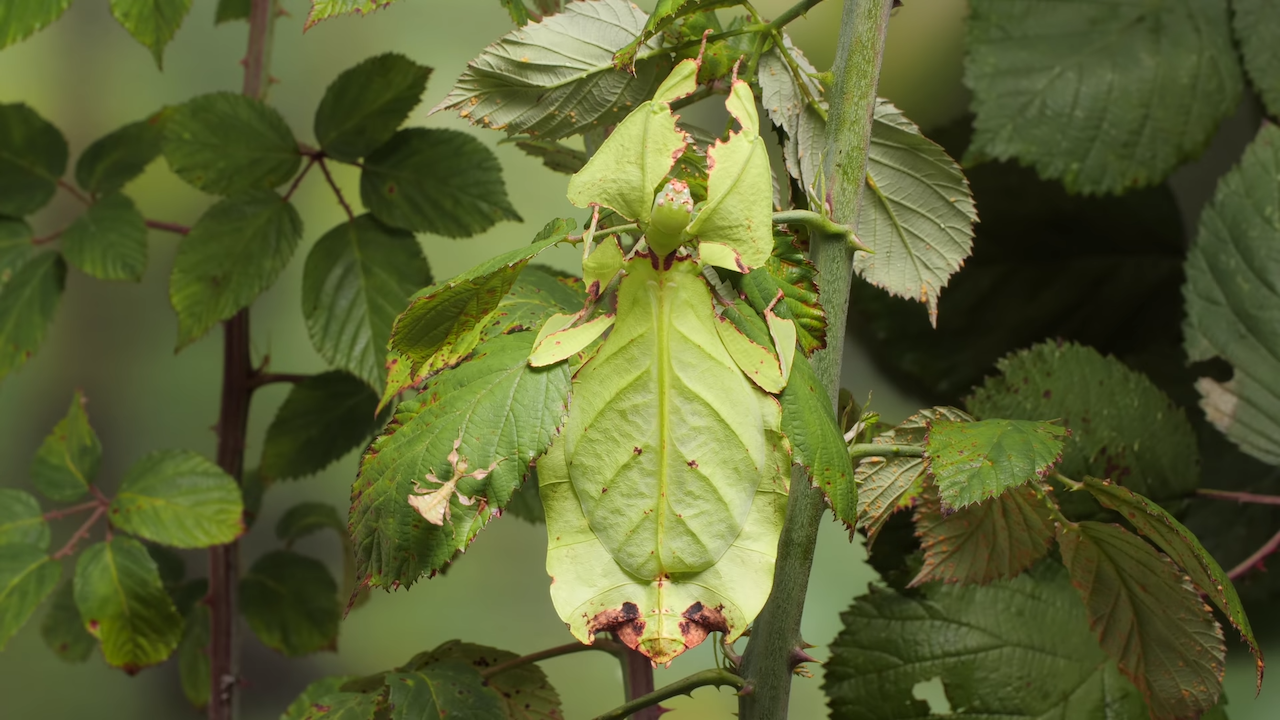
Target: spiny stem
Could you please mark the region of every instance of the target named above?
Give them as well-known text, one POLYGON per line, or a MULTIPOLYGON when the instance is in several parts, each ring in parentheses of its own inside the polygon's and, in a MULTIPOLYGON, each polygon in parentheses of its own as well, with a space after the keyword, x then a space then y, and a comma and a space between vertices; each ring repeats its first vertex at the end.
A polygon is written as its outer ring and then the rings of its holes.
POLYGON ((691 694, 692 690, 707 686, 726 686, 741 690, 747 685, 743 678, 724 669, 712 668, 695 673, 655 691, 635 699, 596 717, 595 720, 621 720, 630 716, 642 709, 656 705, 664 700, 683 694, 691 694))
POLYGON ((771 32, 780 30, 783 27, 800 17, 804 15, 811 9, 824 1, 822 0, 801 0, 778 16, 768 24, 768 28, 771 32))
POLYGON ((98 520, 104 516, 107 510, 107 505, 96 503, 97 508, 81 526, 64 545, 64 546, 52 555, 53 559, 62 559, 74 553, 77 544, 87 536, 98 520))
POLYGON ((922 457, 924 452, 924 446, 904 444, 854 443, 849 446, 849 456, 855 465, 862 459, 872 457, 890 458, 895 457, 922 457))
POLYGON ((1227 575, 1233 581, 1246 574, 1259 565, 1261 561, 1280 549, 1280 530, 1265 543, 1265 544, 1243 561, 1229 571, 1227 575))
POLYGON ((1200 488, 1195 491, 1196 495, 1212 499, 1234 501, 1240 503, 1271 505, 1280 505, 1280 496, 1221 490, 1200 488))
POLYGON ((42 515, 43 519, 48 520, 58 519, 102 506, 101 501, 96 500, 48 512, 42 515))
POLYGON ((291 185, 283 197, 284 201, 288 202, 312 167, 320 160, 320 156, 316 155, 311 155, 301 171, 296 177, 291 185))
POLYGON ((334 180, 323 155, 314 156, 319 165, 324 176, 328 184, 334 193, 338 201, 344 210, 349 220, 354 220, 354 214, 351 208, 348 204, 339 187, 334 180))
POLYGON ((154 220, 146 220, 145 223, 147 228, 168 232, 185 236, 190 233, 191 229, 190 227, 178 224, 154 220))
POLYGON ((565 655, 588 651, 604 651, 619 657, 622 651, 627 650, 625 646, 611 639, 602 637, 594 640, 593 644, 588 645, 580 642, 573 642, 524 655, 484 669, 480 673, 483 678, 487 679, 512 669, 518 667, 565 655))

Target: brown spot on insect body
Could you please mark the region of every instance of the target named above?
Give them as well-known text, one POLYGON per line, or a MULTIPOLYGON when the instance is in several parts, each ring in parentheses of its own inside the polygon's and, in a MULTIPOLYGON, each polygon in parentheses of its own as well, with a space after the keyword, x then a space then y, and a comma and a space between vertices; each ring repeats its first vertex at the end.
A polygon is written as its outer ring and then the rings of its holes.
POLYGON ((692 459, 687 462, 688 466, 693 469, 698 469, 699 465, 695 459, 692 459))

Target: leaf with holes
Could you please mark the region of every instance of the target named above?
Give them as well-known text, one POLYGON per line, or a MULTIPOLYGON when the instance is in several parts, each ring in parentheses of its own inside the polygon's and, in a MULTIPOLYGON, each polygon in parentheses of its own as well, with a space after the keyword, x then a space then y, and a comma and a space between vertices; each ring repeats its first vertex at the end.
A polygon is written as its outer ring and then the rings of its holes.
POLYGON ((125 531, 151 541, 178 548, 201 548, 231 543, 244 532, 242 499, 235 479, 201 455, 184 449, 153 452, 134 464, 125 475, 118 492, 111 504, 109 516, 113 525, 125 531))
POLYGON ((265 190, 277 187, 290 179, 298 170, 302 158, 297 143, 288 125, 278 111, 260 101, 233 92, 219 92, 198 96, 173 109, 165 121, 164 154, 171 169, 184 180, 197 188, 213 194, 228 195, 253 190, 265 190))
POLYGON ((915 507, 916 529, 924 552, 924 566, 909 585, 914 586, 933 581, 956 583, 988 583, 1017 576, 1047 554, 1054 537, 1054 527, 1046 505, 1031 488, 1021 487, 949 513, 943 511, 935 485, 929 482, 925 487, 922 502, 915 507))
POLYGON ((116 20, 139 42, 150 50, 158 67, 162 67, 163 50, 177 32, 184 18, 191 8, 192 0, 111 0, 111 11, 116 20))
POLYGON ((417 64, 400 54, 387 53, 369 58, 343 72, 329 85, 316 111, 314 125, 316 138, 327 155, 343 161, 354 161, 367 155, 391 138, 420 100, 432 69, 417 64))
POLYGON ((76 182, 85 190, 98 195, 105 195, 118 190, 142 173, 163 151, 164 122, 169 110, 163 110, 146 119, 128 124, 96 140, 86 148, 77 161, 75 169, 76 182))
POLYGON ((788 234, 774 234, 774 251, 763 267, 755 269, 741 278, 740 283, 744 295, 753 308, 761 313, 776 300, 779 290, 783 293, 782 301, 774 305, 774 310, 781 318, 795 321, 800 347, 807 356, 826 346, 826 314, 820 302, 816 268, 796 245, 793 237, 788 234))
POLYGON ((290 658, 328 649, 335 649, 343 606, 337 594, 339 588, 323 562, 286 550, 277 550, 260 557, 240 581, 239 596, 240 608, 255 636, 267 646, 290 658))
POLYGON ((89 490, 98 470, 102 452, 100 441, 90 424, 85 407, 87 402, 82 393, 76 391, 66 414, 43 441, 32 462, 31 477, 36 489, 50 499, 59 502, 71 502, 84 496, 89 490))
POLYGON ((95 544, 83 550, 77 562, 74 581, 75 601, 86 628, 99 639, 105 660, 109 665, 133 671, 163 662, 178 646, 182 633, 182 619, 162 584, 157 566, 143 545, 128 537, 118 536, 109 541, 95 544))
POLYGON ((41 547, 24 544, 0 544, 0 651, 25 623, 38 606, 54 589, 61 573, 59 562, 49 557, 41 547))
POLYGON ((47 550, 50 540, 50 533, 48 525, 43 516, 38 500, 29 493, 16 489, 0 488, 0 545, 15 544, 29 545, 47 550))
POLYGON ((67 261, 90 276, 103 280, 123 280, 137 282, 141 280, 147 264, 147 231, 144 217, 128 197, 118 192, 98 199, 65 230, 61 237, 62 249, 67 261))
POLYGON ((295 384, 267 430, 260 469, 264 477, 272 479, 293 479, 315 474, 353 450, 365 446, 386 420, 375 413, 378 401, 377 395, 360 379, 341 371, 332 371, 310 377, 295 384))
POLYGON ((1156 720, 1199 716, 1213 707, 1221 694, 1225 650, 1222 633, 1210 610, 1175 565, 1140 538, 1116 526, 1088 521, 1057 531, 1064 562, 1087 609, 1090 622, 1103 649, 1117 661, 1121 669, 1143 693, 1156 720))
MULTIPOLYGON (((32 214, 46 205, 56 192, 58 181, 66 170, 68 159, 68 147, 65 139, 60 131, 24 103, 0 104, 0 214, 16 217, 32 214)), ((4 10, 0 10, 0 27, 4 26, 4 10)))
POLYGON ((936 421, 931 423, 925 441, 925 466, 938 487, 941 500, 950 508, 959 508, 997 496, 1009 489, 1044 478, 1061 457, 1064 439, 1068 434, 1065 429, 1045 422, 994 419, 975 422, 936 421))

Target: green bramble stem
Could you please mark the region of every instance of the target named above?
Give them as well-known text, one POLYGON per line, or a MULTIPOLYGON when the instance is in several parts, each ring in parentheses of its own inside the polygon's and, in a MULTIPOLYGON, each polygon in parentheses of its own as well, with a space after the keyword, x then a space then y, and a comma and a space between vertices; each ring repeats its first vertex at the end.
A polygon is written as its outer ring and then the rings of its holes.
POLYGON ((745 686, 742 678, 725 669, 715 668, 692 674, 653 692, 637 698, 594 718, 594 720, 622 720, 642 710, 656 705, 664 700, 683 694, 689 694, 696 688, 708 686, 729 686, 740 690, 745 686))
MULTIPOLYGON (((780 540, 773 587, 769 601, 755 623, 743 658, 742 675, 753 692, 740 696, 739 717, 743 720, 779 720, 786 717, 796 649, 802 649, 800 625, 819 524, 826 505, 822 492, 811 487, 806 477, 793 478, 785 525, 780 540)), ((827 187, 832 189, 831 203, 834 221, 856 228, 860 194, 865 183, 871 122, 876 100, 876 89, 893 0, 845 0, 826 133, 828 153, 827 187)), ((854 252, 843 236, 820 236, 813 245, 813 258, 818 269, 828 321, 827 347, 813 356, 814 370, 836 404, 854 252)))
POLYGON ((923 457, 925 447, 917 445, 902 445, 867 443, 857 443, 849 446, 849 454, 855 465, 861 459, 871 457, 923 457))

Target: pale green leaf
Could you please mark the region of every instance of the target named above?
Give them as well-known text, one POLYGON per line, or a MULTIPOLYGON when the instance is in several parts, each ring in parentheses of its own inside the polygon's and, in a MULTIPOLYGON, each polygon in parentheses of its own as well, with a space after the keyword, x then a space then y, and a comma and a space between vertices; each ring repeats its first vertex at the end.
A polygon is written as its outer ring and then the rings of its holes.
POLYGON ((303 30, 308 29, 318 22, 336 16, 354 13, 362 16, 389 5, 396 0, 311 0, 311 7, 303 30))
POLYGON ((935 484, 929 483, 924 487, 921 502, 915 508, 916 531, 924 551, 923 566, 909 586, 914 586, 933 581, 956 583, 988 583, 1017 576, 1047 554, 1054 537, 1054 527, 1046 504, 1031 488, 1020 487, 952 512, 943 512, 935 484))
POLYGON ((202 336, 211 328, 251 304, 256 297, 272 285, 292 256, 302 233, 302 221, 296 209, 272 190, 260 190, 219 201, 204 213, 180 243, 170 280, 170 300, 179 317, 179 350, 202 336))
MULTIPOLYGON (((900 509, 900 502, 912 489, 925 472, 925 463, 923 457, 866 457, 855 468, 855 482, 858 488, 858 527, 867 531, 868 543, 873 543, 878 534, 893 513, 900 509)), ((895 445, 924 445, 930 423, 941 421, 964 422, 973 420, 966 414, 949 406, 921 410, 896 427, 881 434, 872 440, 872 444, 895 445)))
POLYGON ((202 709, 208 704, 210 697, 210 662, 209 651, 211 615, 209 606, 204 603, 196 603, 184 619, 183 635, 177 650, 179 678, 183 692, 189 702, 197 709, 202 709))
POLYGON ((309 253, 303 271, 303 311, 313 345, 329 364, 351 372, 375 388, 384 387, 386 373, 384 362, 385 351, 395 319, 406 307, 415 292, 431 284, 430 268, 419 244, 411 233, 386 226, 367 213, 335 227, 318 240, 309 253))
POLYGON ((786 135, 783 151, 784 162, 789 174, 799 182, 806 198, 815 206, 821 201, 821 190, 825 183, 823 165, 824 158, 827 102, 823 98, 823 88, 815 77, 817 71, 799 48, 795 47, 789 36, 783 33, 783 43, 801 73, 800 79, 793 73, 787 60, 776 45, 760 56, 757 73, 761 91, 761 103, 774 124, 782 128, 786 135))
MULTIPOLYGON (((1199 458, 1195 436, 1183 413, 1150 380, 1116 360, 1077 344, 1048 342, 1008 356, 997 363, 1001 374, 990 378, 965 401, 970 411, 979 418, 1052 419, 1071 431, 1058 470, 1068 477, 1107 477, 1144 496, 1158 500, 1186 497, 1199 483, 1199 458)), ((1074 498, 1087 499, 1074 494, 1060 499, 1070 505, 1074 498)))
POLYGON ((319 561, 290 551, 278 550, 260 557, 240 581, 239 592, 240 609, 253 632, 264 645, 290 658, 319 651, 335 649, 343 605, 337 595, 338 587, 325 565, 319 561))
POLYGON ((315 135, 325 153, 339 160, 353 161, 365 156, 390 139, 420 100, 432 69, 417 64, 400 54, 387 53, 369 58, 342 73, 329 85, 316 111, 314 125, 315 135))
POLYGON ((930 423, 925 442, 925 466, 937 485, 941 499, 948 508, 959 508, 1000 495, 1008 489, 1043 479, 1061 457, 1066 429, 1045 422, 993 419, 976 422, 935 421, 930 423))
MULTIPOLYGON (((0 104, 0 215, 19 217, 31 214, 45 206, 57 191, 57 182, 65 172, 68 160, 67 142, 60 131, 24 103, 0 104)), ((4 21, 4 10, 0 10, 0 28, 4 21)))
MULTIPOLYGON (((563 720, 559 695, 549 682, 545 673, 535 662, 516 666, 485 679, 487 685, 500 695, 505 712, 502 718, 512 720, 563 720)), ((461 661, 482 672, 486 669, 517 658, 515 653, 478 644, 451 640, 430 651, 420 653, 398 669, 399 673, 415 671, 442 661, 461 661)), ((536 495, 537 487, 530 489, 536 495)))
POLYGON ((1276 5, 1266 0, 1233 0, 1231 4, 1236 39, 1239 43, 1244 62, 1244 66, 1272 116, 1280 115, 1280 18, 1276 5))
POLYGON ((1117 193, 1162 181, 1181 163, 1196 156, 1206 147, 1221 121, 1236 110, 1242 87, 1242 74, 1233 48, 1227 3, 1218 0, 1189 0, 1185 2, 1058 0, 975 0, 969 20, 964 82, 974 93, 975 133, 971 155, 1010 159, 1035 167, 1042 177, 1062 180, 1070 191, 1084 193, 1117 193))
POLYGON ((903 595, 874 587, 841 616, 843 628, 832 644, 832 658, 826 663, 823 687, 829 700, 832 720, 902 720, 922 718, 1000 718, 1150 720, 1139 693, 1120 674, 1090 635, 1085 613, 1060 564, 1044 563, 1013 580, 984 586, 935 585, 927 588, 925 597, 903 595), (936 715, 913 691, 917 685, 939 677, 953 713, 936 715))
POLYGON ((379 399, 369 386, 356 377, 341 371, 332 371, 309 377, 295 384, 267 430, 260 470, 264 477, 271 479, 299 478, 317 473, 351 451, 368 443, 382 423, 375 411, 379 399))
POLYGON ((50 540, 49 526, 43 517, 38 500, 29 493, 17 489, 7 488, 0 488, 0 545, 15 544, 30 545, 47 550, 50 540))
POLYGON ((26 622, 38 606, 54 589, 61 574, 60 563, 52 559, 39 546, 22 544, 0 544, 0 651, 26 622))
POLYGON ((725 311, 717 320, 715 328, 719 339, 740 370, 756 385, 766 392, 777 395, 786 385, 781 358, 775 350, 776 345, 771 340, 764 324, 751 309, 745 307, 746 313, 736 312, 745 308, 737 307, 725 311), (750 317, 756 324, 756 332, 749 336, 729 317, 739 318, 750 317))
POLYGON ((128 124, 96 140, 86 148, 77 161, 75 169, 76 182, 85 190, 97 194, 107 194, 120 189, 127 183, 142 173, 150 163, 160 155, 163 149, 164 123, 169 111, 163 110, 144 120, 128 124))
POLYGON ((67 261, 90 276, 103 280, 115 280, 140 281, 147 266, 147 231, 144 217, 128 197, 117 192, 98 199, 61 234, 62 249, 67 261))
POLYGON ((70 5, 72 0, 11 0, 0 4, 0 49, 22 40, 56 21, 70 5))
POLYGON ((361 176, 361 197, 366 207, 380 220, 392 226, 456 238, 467 237, 482 232, 502 220, 521 222, 521 218, 510 204, 498 160, 490 149, 470 135, 454 130, 411 128, 397 132, 365 159, 361 176))
POLYGON ((1090 623, 1103 649, 1118 662, 1121 669, 1144 694, 1155 720, 1196 717, 1212 708, 1220 697, 1225 655, 1222 632, 1209 609, 1175 565, 1140 538, 1116 526, 1089 521, 1058 530, 1058 538, 1064 562, 1087 609, 1090 623))
POLYGON ((826 346, 826 315, 819 298, 815 267, 796 245, 792 236, 787 234, 775 234, 773 253, 762 268, 758 268, 743 276, 740 281, 742 291, 750 305, 761 313, 772 304, 778 316, 795 322, 801 349, 808 355, 826 346), (779 290, 784 294, 782 300, 774 305, 779 290))
POLYGON ((158 67, 162 67, 162 61, 164 48, 174 36, 191 7, 192 0, 111 0, 111 11, 116 20, 139 42, 150 50, 158 67))
POLYGON ((74 584, 75 601, 86 628, 99 639, 105 660, 110 665, 132 672, 165 661, 178 646, 182 635, 182 619, 162 584, 156 564, 142 544, 128 537, 118 536, 111 541, 97 543, 82 551, 76 565, 74 584))
POLYGON ((616 317, 611 314, 598 316, 573 327, 568 327, 551 333, 544 337, 540 334, 528 361, 532 367, 541 367, 562 361, 581 352, 598 339, 607 330, 613 326, 616 317))
POLYGON ((836 517, 851 529, 857 521, 859 502, 855 474, 840 427, 837 422, 830 396, 806 359, 801 356, 795 359, 790 378, 779 398, 782 408, 781 426, 793 449, 792 461, 801 466, 814 485, 822 490, 836 517))
POLYGON ((770 464, 765 439, 779 429, 780 415, 776 401, 757 389, 742 373, 718 339, 710 292, 695 262, 677 257, 670 269, 658 274, 646 253, 629 261, 618 295, 616 325, 598 352, 575 375, 572 408, 564 431, 565 454, 573 484, 592 529, 620 566, 641 577, 656 578, 664 573, 705 571, 726 551, 746 521, 759 485, 770 464))
POLYGON ((412 585, 423 573, 436 572, 466 546, 496 510, 503 507, 528 474, 532 461, 545 451, 566 410, 570 373, 566 363, 535 370, 526 363, 535 333, 521 332, 495 337, 479 346, 469 361, 429 379, 416 399, 401 403, 385 433, 376 439, 364 456, 353 488, 350 527, 356 550, 358 577, 371 586, 412 585), (485 501, 462 506, 455 496, 451 504, 451 521, 442 526, 430 525, 408 503, 407 498, 429 473, 443 479, 452 476, 448 456, 459 438, 458 452, 472 469, 496 466, 483 480, 464 478, 457 490, 466 497, 484 496, 485 501))
POLYGON ((228 544, 244 533, 242 498, 235 479, 201 455, 186 450, 169 450, 151 453, 134 464, 125 475, 118 492, 111 504, 109 516, 113 525, 125 531, 151 541, 178 548, 199 548, 228 544))
POLYGON ((11 279, 15 271, 29 259, 34 249, 32 242, 33 234, 31 227, 25 222, 19 219, 0 217, 0 289, 11 279))
POLYGON ((40 628, 42 637, 47 647, 63 661, 71 663, 81 663, 88 659, 97 643, 96 639, 86 630, 78 609, 75 603, 73 581, 69 579, 61 584, 53 596, 40 628))
POLYGON ((31 479, 37 490, 50 499, 59 502, 71 502, 84 496, 93 482, 100 463, 102 451, 100 441, 90 424, 85 408, 87 401, 81 392, 76 390, 66 415, 56 425, 40 446, 31 466, 31 479))
POLYGON ((345 520, 341 519, 332 505, 326 503, 310 501, 297 504, 290 508, 280 517, 275 529, 276 537, 290 547, 299 539, 327 529, 334 531, 343 542, 347 542, 347 526, 345 520))
POLYGON ((633 73, 614 68, 614 53, 640 35, 648 16, 629 0, 599 0, 566 3, 563 12, 505 35, 474 59, 443 101, 432 110, 454 109, 474 124, 545 139, 557 139, 618 122, 632 108, 647 99, 670 68, 668 53, 654 40, 644 45, 633 73))
POLYGON ((558 613, 578 640, 589 644, 597 632, 614 631, 619 639, 660 664, 703 642, 710 632, 721 632, 727 642, 739 637, 760 610, 768 596, 786 504, 789 473, 785 447, 780 435, 772 434, 761 447, 772 460, 765 477, 756 487, 749 515, 725 552, 712 565, 698 572, 674 572, 641 577, 626 571, 614 558, 589 523, 569 475, 562 438, 538 462, 539 491, 546 513, 548 540, 547 571, 552 578, 551 597, 558 613))
POLYGON ((1267 124, 1259 132, 1238 166, 1220 179, 1213 201, 1205 207, 1195 241, 1188 252, 1184 290, 1186 317, 1184 328, 1186 350, 1191 363, 1221 356, 1235 369, 1232 379, 1224 383, 1205 376, 1197 384, 1207 418, 1245 452, 1274 465, 1280 464, 1280 287, 1275 280, 1280 270, 1280 223, 1275 218, 1280 209, 1280 179, 1276 169, 1280 159, 1280 128, 1267 124))
POLYGON ((509 720, 504 705, 496 690, 488 686, 477 670, 458 660, 444 660, 412 672, 389 673, 385 681, 390 688, 391 720, 415 720, 419 718, 454 717, 482 720, 509 720))
POLYGON ((171 169, 184 180, 198 188, 214 194, 229 195, 244 191, 269 189, 283 184, 296 173, 301 162, 301 155, 291 130, 278 111, 260 101, 233 92, 218 92, 198 96, 173 109, 165 121, 164 153, 171 169))

